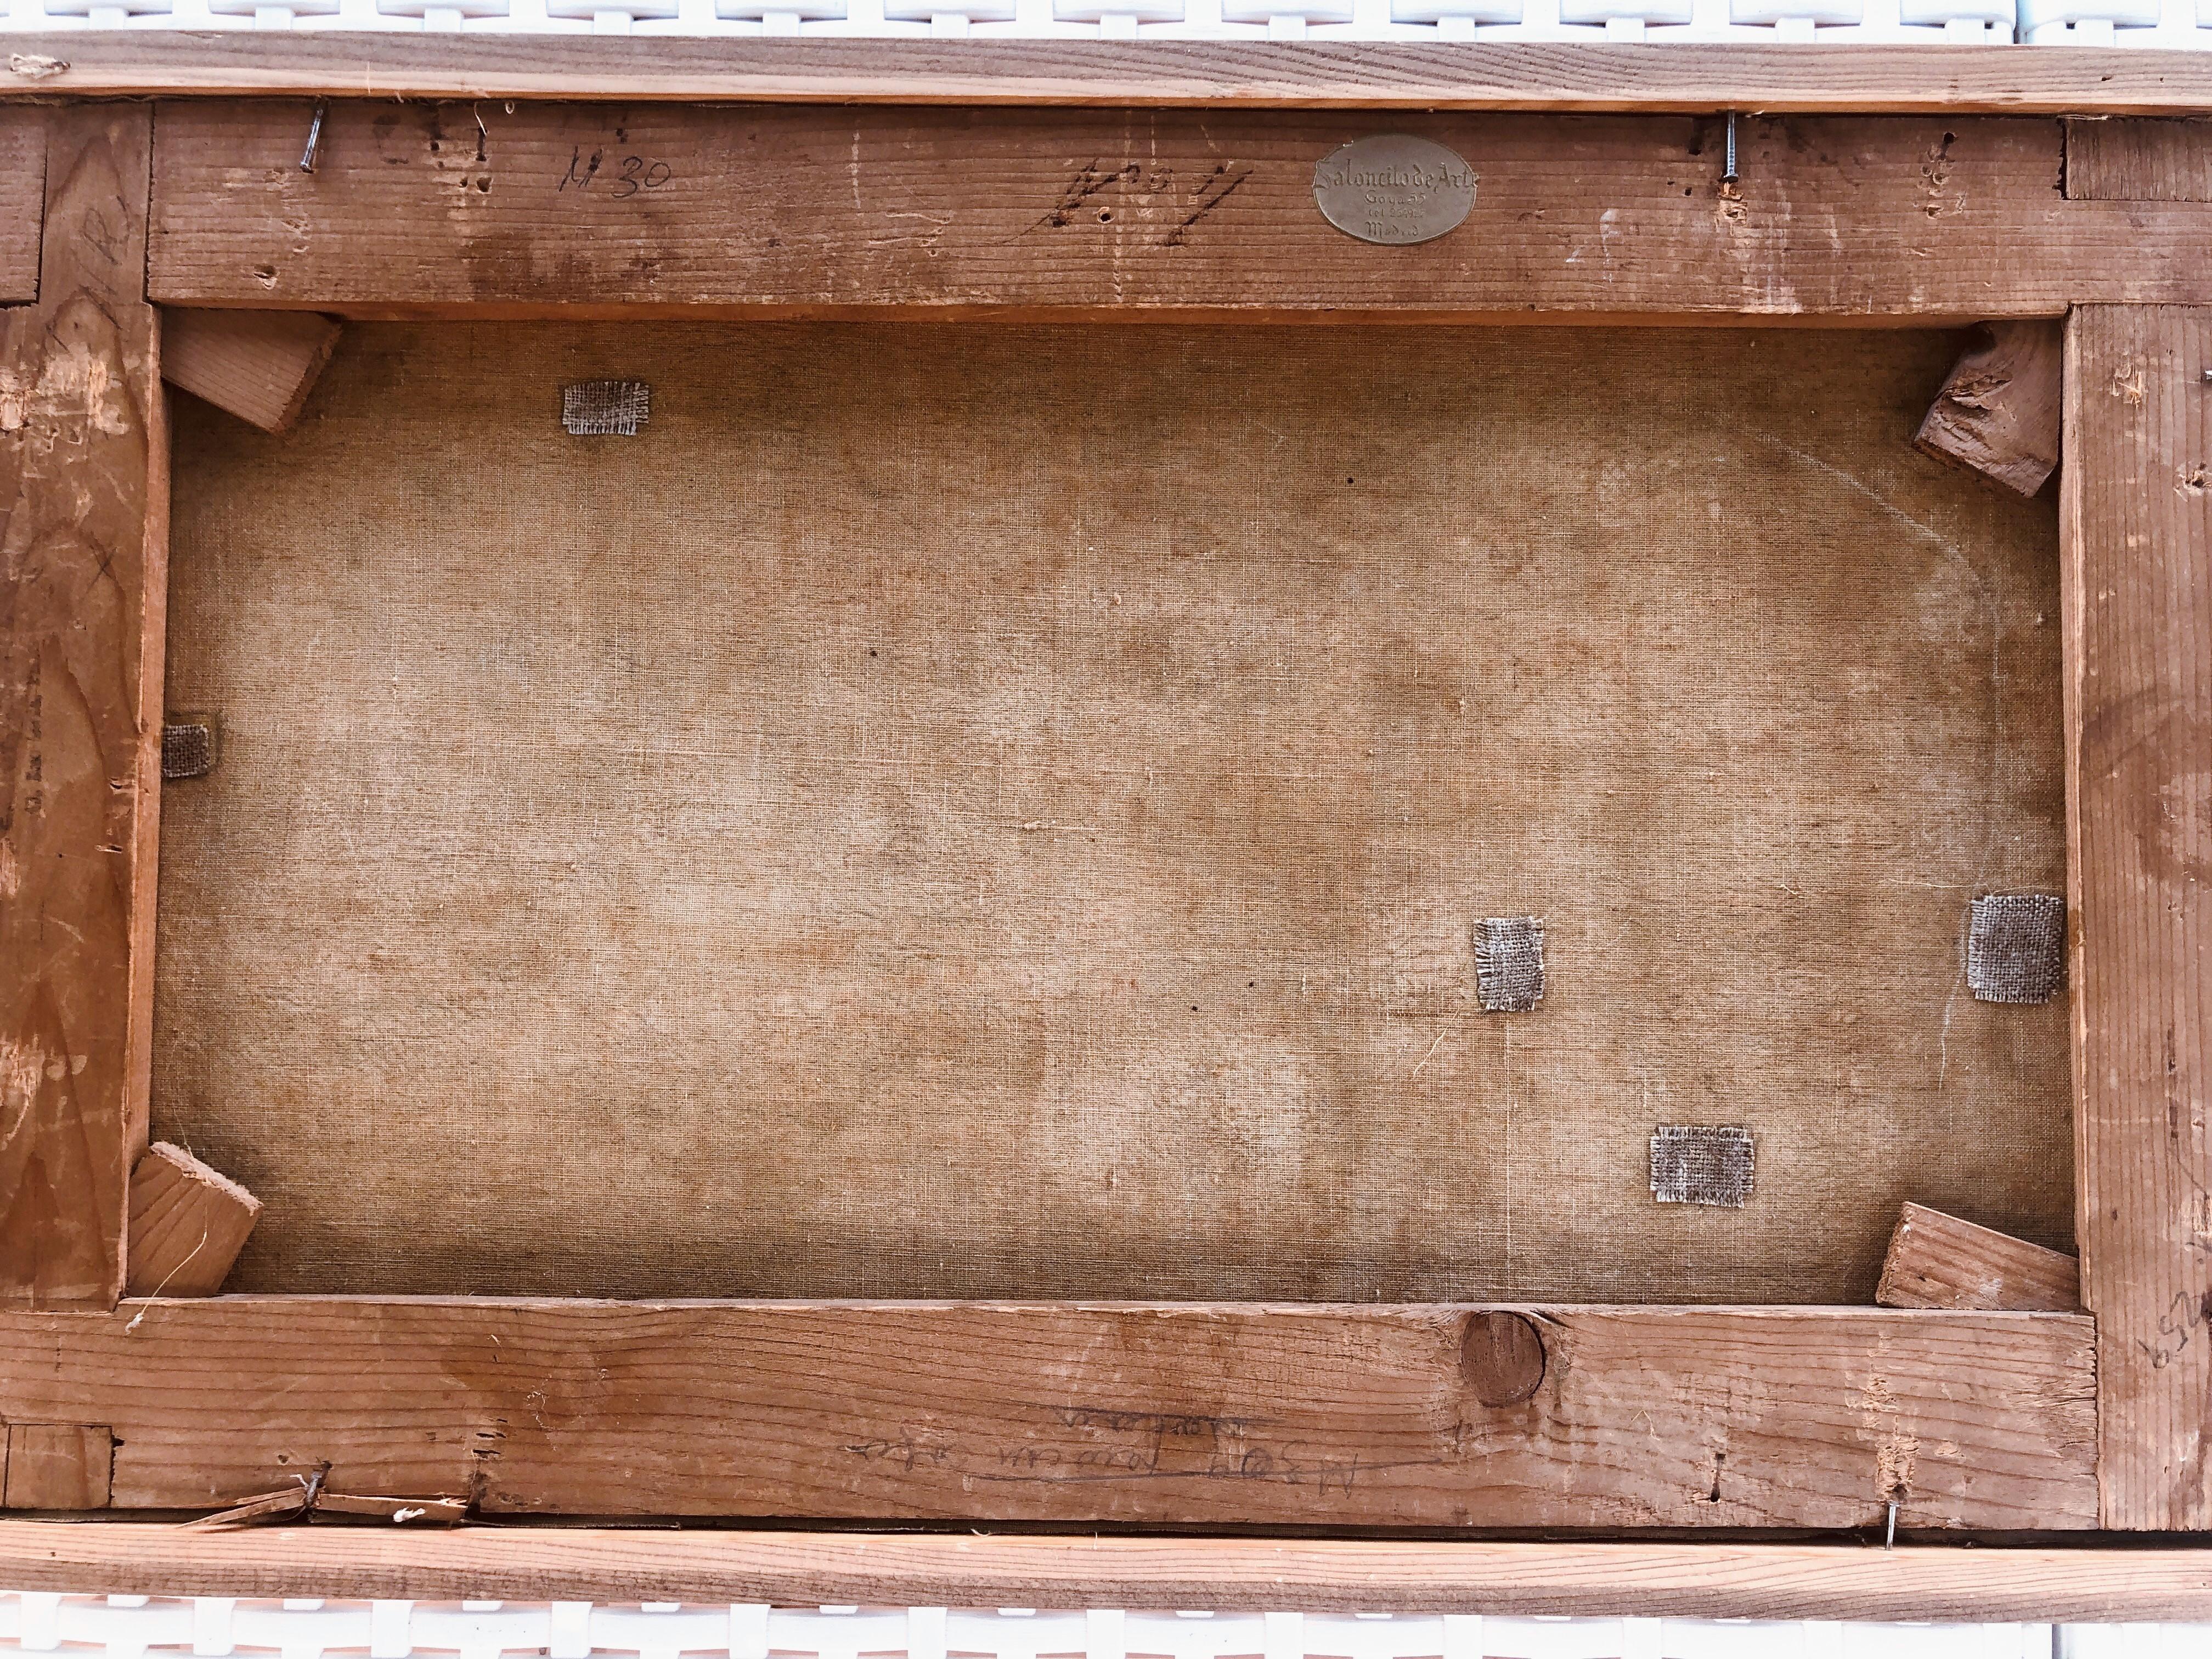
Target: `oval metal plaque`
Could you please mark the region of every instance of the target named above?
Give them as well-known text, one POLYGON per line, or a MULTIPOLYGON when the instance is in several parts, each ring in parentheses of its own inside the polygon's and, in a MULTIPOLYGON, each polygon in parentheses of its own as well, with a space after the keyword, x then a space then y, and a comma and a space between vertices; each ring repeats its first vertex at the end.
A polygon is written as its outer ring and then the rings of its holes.
POLYGON ((1456 228, 1468 217, 1474 203, 1478 177, 1462 157, 1440 144, 1409 134, 1382 134, 1359 139, 1334 150, 1316 166, 1314 187, 1316 201, 1324 216, 1338 228, 1360 240, 1384 245, 1407 245, 1431 240, 1456 228))

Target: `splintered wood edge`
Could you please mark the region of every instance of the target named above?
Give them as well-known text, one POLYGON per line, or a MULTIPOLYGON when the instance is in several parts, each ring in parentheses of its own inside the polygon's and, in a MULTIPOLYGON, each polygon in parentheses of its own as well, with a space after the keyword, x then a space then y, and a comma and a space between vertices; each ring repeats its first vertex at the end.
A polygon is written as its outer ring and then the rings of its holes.
POLYGON ((2132 49, 1939 46, 1649 46, 1586 42, 1534 45, 1358 43, 679 40, 452 37, 432 40, 335 31, 295 39, 206 32, 91 32, 12 34, 0 97, 257 94, 299 97, 547 98, 648 100, 1521 110, 2086 115, 2194 113, 2212 106, 2212 65, 2199 54, 2132 49))
POLYGON ((276 1526, 226 1532, 145 1523, 0 1521, 0 1581, 28 1591, 216 1596, 723 1601, 781 1605, 1133 1607, 1313 1611, 2054 1622, 2212 1619, 2212 1552, 2182 1549, 1870 1547, 1813 1545, 1344 1540, 620 1529, 554 1527, 477 1527, 428 1534, 368 1525, 276 1526))
POLYGON ((172 1142, 152 1142, 133 1172, 134 1182, 149 1159, 168 1164, 190 1180, 212 1188, 241 1205, 250 1215, 258 1216, 263 1207, 262 1202, 245 1187, 172 1142))
POLYGON ((2027 497, 2037 495, 2058 465, 2061 443, 2063 325, 2056 319, 2008 319, 1984 324, 1985 338, 1962 355, 1928 410, 1912 441, 1920 451, 1950 465, 1969 471, 2027 497))
POLYGON ((153 1143, 133 1167, 128 1188, 128 1226, 125 1244, 126 1291, 132 1296, 204 1297, 216 1295, 251 1235, 263 1206, 250 1191, 173 1143, 153 1143))

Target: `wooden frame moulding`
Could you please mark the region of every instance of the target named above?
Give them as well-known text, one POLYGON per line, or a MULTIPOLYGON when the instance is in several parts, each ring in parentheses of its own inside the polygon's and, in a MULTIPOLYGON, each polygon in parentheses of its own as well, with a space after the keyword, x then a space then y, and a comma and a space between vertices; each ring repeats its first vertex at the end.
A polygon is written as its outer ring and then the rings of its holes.
MULTIPOLYGON (((1380 48, 726 42, 283 40, 83 34, 17 38, 0 112, 0 434, 7 519, 0 985, 0 1418, 17 1508, 208 1510, 318 1468, 345 1492, 467 1498, 477 1516, 661 1516, 1072 1526, 1875 1529, 2080 1534, 2208 1528, 2208 1085, 2212 776, 2212 210, 2201 187, 2212 69, 2184 53, 1380 48), (295 413, 331 337, 300 316, 830 315, 1934 324, 2068 316, 2062 477, 2081 1311, 1980 1309, 683 1304, 249 1297, 125 1300, 128 1175, 143 1148, 167 489, 158 307, 219 310, 225 385, 276 425, 295 413), (1486 257, 1344 239, 1312 211, 1314 160, 1387 119, 1461 148, 1484 176, 1471 234, 1486 257), (576 188, 568 160, 593 149, 666 161, 665 191, 576 188), (439 104, 370 100, 503 98, 449 146, 439 104), (1744 110, 1740 179, 1721 179, 1715 111, 1744 110), (314 98, 330 99, 315 171, 298 166, 314 98)), ((477 1530, 438 1544, 325 1542, 16 1521, 0 1523, 0 1578, 33 1587, 257 1595, 478 1593, 958 1602, 1124 1602, 2019 1618, 2212 1616, 2212 1556, 1717 1545, 953 1540, 477 1530)), ((1970 1232, 1923 1226, 1914 1273, 1945 1285, 1944 1240, 1970 1232)), ((1996 424, 1996 444, 2039 461, 2049 434, 1996 424)))

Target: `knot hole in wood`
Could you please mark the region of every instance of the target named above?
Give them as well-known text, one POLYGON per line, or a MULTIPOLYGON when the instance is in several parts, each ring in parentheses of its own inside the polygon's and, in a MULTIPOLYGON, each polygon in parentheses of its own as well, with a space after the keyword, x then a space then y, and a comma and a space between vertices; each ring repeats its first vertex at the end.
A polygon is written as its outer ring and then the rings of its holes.
POLYGON ((1505 1310, 1472 1314, 1466 1322, 1461 1346, 1461 1369, 1475 1397, 1485 1406, 1503 1407, 1532 1397, 1544 1380, 1547 1362, 1541 1335, 1534 1322, 1524 1316, 1505 1310))

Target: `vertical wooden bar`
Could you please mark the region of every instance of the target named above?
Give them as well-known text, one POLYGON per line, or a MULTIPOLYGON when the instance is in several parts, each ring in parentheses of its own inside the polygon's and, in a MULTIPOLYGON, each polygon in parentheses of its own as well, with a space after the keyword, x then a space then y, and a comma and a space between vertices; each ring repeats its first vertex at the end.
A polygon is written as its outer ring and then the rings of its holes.
POLYGON ((2098 1318, 2100 1512, 2108 1528, 2168 1529, 2212 1527, 2206 1464, 2212 1429, 2212 307, 2092 306, 2075 311, 2069 328, 2063 525, 2079 1233, 2086 1305, 2098 1318))
POLYGON ((35 1308, 112 1307, 123 1284, 127 1176, 146 1138, 166 564, 167 451, 155 311, 143 300, 152 112, 146 105, 76 104, 46 110, 45 222, 36 302, 0 312, 0 1305, 35 1308))

